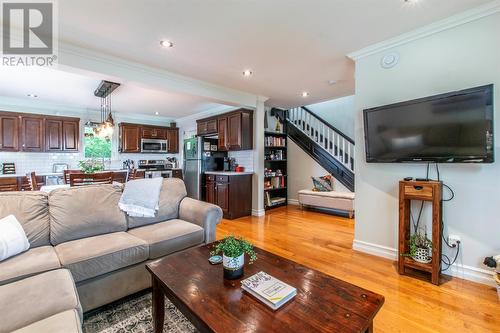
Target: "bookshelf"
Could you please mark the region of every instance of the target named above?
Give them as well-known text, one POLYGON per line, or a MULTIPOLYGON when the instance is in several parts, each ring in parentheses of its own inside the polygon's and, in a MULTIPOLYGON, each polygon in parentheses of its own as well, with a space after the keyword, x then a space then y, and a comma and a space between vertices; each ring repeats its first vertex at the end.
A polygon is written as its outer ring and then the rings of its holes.
POLYGON ((288 185, 287 176, 287 144, 288 140, 286 130, 286 124, 284 121, 284 111, 280 110, 274 113, 276 121, 280 121, 281 126, 281 131, 272 131, 266 130, 264 133, 264 155, 264 166, 265 170, 264 177, 264 201, 265 209, 267 210, 287 205, 288 201, 287 190, 288 185))

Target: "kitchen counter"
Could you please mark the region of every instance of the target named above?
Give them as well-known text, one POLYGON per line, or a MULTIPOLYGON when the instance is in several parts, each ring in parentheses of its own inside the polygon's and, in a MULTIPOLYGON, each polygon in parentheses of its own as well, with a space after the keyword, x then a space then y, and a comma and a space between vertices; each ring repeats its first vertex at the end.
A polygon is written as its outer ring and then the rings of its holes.
POLYGON ((255 173, 253 172, 242 172, 224 171, 206 171, 205 174, 221 175, 228 176, 233 176, 248 175, 252 175, 255 173))
MULTIPOLYGON (((24 177, 27 175, 25 174, 15 173, 17 174, 0 174, 0 178, 11 178, 24 177)), ((36 173, 36 176, 58 176, 62 177, 63 175, 63 173, 36 173)))

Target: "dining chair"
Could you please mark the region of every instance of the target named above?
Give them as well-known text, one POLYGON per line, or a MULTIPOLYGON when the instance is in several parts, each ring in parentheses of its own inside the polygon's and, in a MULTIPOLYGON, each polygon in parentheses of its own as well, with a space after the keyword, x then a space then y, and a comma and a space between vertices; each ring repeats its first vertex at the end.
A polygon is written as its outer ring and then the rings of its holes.
POLYGON ((63 170, 64 182, 64 184, 70 184, 70 179, 69 175, 72 174, 82 174, 82 171, 80 170, 71 170, 65 169, 67 170, 63 170))
POLYGON ((10 177, 6 178, 0 178, 0 192, 13 191, 19 191, 19 189, 17 179, 16 177, 10 177))
POLYGON ((114 172, 100 172, 92 174, 78 173, 69 173, 70 183, 70 187, 90 185, 103 184, 113 184, 114 172))
POLYGON ((35 172, 29 172, 31 173, 27 173, 26 176, 28 180, 29 188, 30 191, 36 191, 38 190, 38 186, 35 172))

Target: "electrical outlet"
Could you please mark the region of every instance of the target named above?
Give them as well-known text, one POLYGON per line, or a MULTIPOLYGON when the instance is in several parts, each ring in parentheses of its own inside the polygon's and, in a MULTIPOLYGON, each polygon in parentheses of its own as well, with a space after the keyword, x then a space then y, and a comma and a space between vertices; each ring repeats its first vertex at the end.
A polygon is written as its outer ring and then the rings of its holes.
POLYGON ((448 238, 448 244, 453 247, 456 247, 459 242, 461 242, 461 240, 460 236, 456 235, 449 235, 448 238))

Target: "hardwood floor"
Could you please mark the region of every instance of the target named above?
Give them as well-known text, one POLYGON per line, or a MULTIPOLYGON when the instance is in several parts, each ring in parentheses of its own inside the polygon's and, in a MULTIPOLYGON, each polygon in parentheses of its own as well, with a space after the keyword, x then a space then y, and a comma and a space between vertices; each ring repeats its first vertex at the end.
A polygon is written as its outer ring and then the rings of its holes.
POLYGON ((397 274, 397 262, 351 250, 354 236, 354 220, 305 210, 301 211, 297 206, 289 206, 269 211, 265 217, 246 217, 230 221, 225 219, 217 228, 217 238, 232 234, 245 237, 255 245, 269 251, 385 296, 385 303, 374 321, 375 332, 500 332, 500 303, 494 288, 460 279, 444 276, 439 287, 418 279, 397 274))

